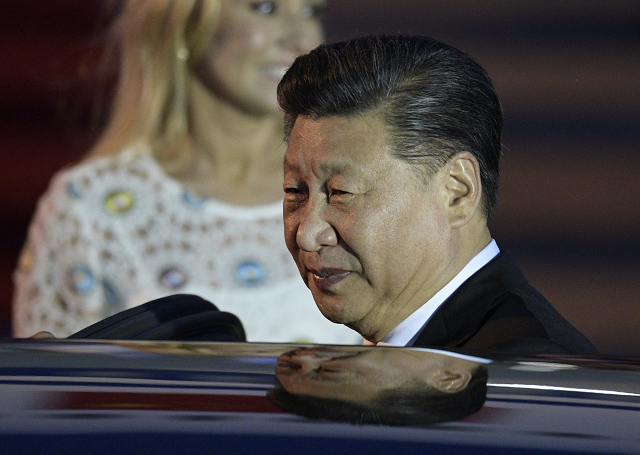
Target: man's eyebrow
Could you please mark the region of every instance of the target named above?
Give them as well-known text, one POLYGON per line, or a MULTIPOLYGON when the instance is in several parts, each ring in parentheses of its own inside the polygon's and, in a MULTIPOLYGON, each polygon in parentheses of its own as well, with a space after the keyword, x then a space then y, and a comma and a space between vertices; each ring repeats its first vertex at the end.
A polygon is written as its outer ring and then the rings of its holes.
MULTIPOLYGON (((361 167, 354 164, 354 163, 344 160, 346 161, 336 161, 326 162, 319 165, 319 171, 326 176, 331 176, 341 174, 345 174, 358 175, 361 171, 361 167)), ((284 172, 293 172, 291 173, 301 172, 301 168, 297 163, 289 161, 285 155, 283 166, 284 172)))

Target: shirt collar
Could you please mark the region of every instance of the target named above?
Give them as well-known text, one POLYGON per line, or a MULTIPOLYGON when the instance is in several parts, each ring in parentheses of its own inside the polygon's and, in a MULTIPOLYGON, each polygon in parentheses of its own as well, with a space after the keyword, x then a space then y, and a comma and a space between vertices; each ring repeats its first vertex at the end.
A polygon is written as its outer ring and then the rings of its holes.
POLYGON ((393 329, 381 342, 387 345, 398 346, 410 346, 422 329, 437 310, 466 280, 483 267, 501 252, 493 238, 490 243, 467 263, 463 269, 446 285, 424 304, 393 329))

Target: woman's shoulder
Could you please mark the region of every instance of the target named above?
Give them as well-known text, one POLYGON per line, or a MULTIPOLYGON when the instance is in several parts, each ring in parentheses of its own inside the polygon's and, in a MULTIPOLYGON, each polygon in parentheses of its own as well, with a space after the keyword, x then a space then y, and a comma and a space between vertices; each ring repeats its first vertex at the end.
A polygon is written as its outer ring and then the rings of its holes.
POLYGON ((54 180, 59 179, 65 180, 81 178, 107 178, 123 174, 134 174, 139 173, 146 169, 148 173, 158 166, 153 157, 136 148, 128 148, 114 155, 94 157, 87 158, 76 164, 63 169, 54 176, 54 180))
POLYGON ((213 199, 202 197, 193 192, 179 181, 167 174, 159 162, 143 150, 130 148, 114 155, 90 158, 58 172, 53 178, 45 197, 63 203, 82 206, 89 210, 94 210, 96 206, 113 200, 121 204, 132 205, 137 201, 155 205, 159 203, 172 212, 185 212, 184 216, 192 215, 204 219, 226 219, 245 223, 256 222, 263 223, 267 220, 276 220, 281 223, 282 215, 281 202, 257 206, 237 206, 213 199))
POLYGON ((126 151, 118 155, 88 159, 60 171, 54 176, 47 190, 39 200, 33 223, 40 225, 49 230, 55 229, 60 230, 58 226, 69 225, 75 230, 80 225, 86 226, 88 231, 109 232, 128 226, 136 226, 157 220, 166 221, 172 208, 179 205, 172 203, 181 195, 167 179, 161 168, 152 157, 126 151))
POLYGON ((138 186, 148 184, 161 178, 163 174, 158 165, 152 157, 133 149, 127 149, 116 155, 90 158, 58 171, 53 177, 49 189, 49 193, 67 192, 73 195, 82 191, 93 190, 112 186, 133 185, 138 186))

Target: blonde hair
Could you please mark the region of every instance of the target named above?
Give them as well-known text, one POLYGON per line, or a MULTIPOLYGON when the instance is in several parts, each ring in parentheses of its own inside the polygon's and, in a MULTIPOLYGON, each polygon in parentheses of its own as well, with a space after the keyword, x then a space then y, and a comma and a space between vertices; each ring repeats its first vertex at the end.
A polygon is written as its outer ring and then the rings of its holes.
POLYGON ((185 153, 184 144, 189 134, 186 87, 189 61, 196 62, 210 44, 217 23, 220 0, 127 0, 114 24, 113 32, 120 54, 120 74, 109 122, 89 157, 115 155, 127 148, 136 148, 141 153, 152 153, 160 162, 181 161, 180 153, 185 153))

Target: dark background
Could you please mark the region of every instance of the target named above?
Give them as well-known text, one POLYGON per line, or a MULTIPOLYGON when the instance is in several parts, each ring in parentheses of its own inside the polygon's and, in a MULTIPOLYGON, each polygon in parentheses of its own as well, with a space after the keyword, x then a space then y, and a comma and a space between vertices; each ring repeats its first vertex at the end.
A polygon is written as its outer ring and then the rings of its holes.
MULTIPOLYGON (((419 33, 433 36, 468 52, 478 60, 491 75, 503 103, 505 115, 503 175, 498 212, 491 231, 501 247, 512 250, 530 280, 564 316, 590 338, 602 353, 640 355, 640 234, 640 158, 637 152, 640 136, 640 3, 636 0, 480 1, 412 0, 332 0, 325 19, 329 41, 381 32, 419 33)), ((98 70, 110 0, 0 0, 0 336, 9 336, 12 284, 11 275, 38 197, 45 191, 53 172, 80 159, 93 142, 103 121, 116 70, 114 64, 98 70)))

